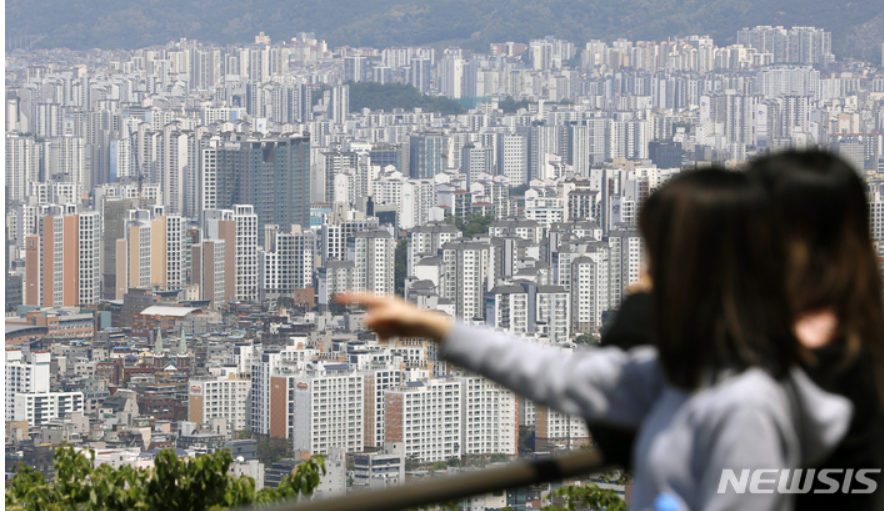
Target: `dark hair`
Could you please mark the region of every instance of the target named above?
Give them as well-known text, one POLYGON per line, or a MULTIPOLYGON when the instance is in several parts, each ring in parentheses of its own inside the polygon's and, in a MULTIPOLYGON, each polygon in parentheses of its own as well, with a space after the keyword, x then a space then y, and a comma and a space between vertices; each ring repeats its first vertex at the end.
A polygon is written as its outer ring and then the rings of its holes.
POLYGON ((865 344, 875 360, 879 391, 884 400, 884 306, 882 302, 882 284, 878 261, 872 241, 865 184, 851 165, 837 155, 823 151, 784 151, 756 160, 750 165, 749 173, 763 183, 771 198, 777 236, 783 243, 788 263, 784 286, 794 315, 825 308, 833 309, 838 319, 835 341, 846 343, 844 367, 850 365, 865 344))
POLYGON ((791 330, 791 317, 779 277, 782 259, 773 240, 773 232, 766 221, 768 202, 764 188, 745 174, 716 169, 686 171, 669 181, 650 197, 640 215, 640 228, 645 239, 649 272, 654 288, 654 303, 657 343, 662 369, 672 385, 693 390, 721 370, 741 371, 749 367, 761 367, 777 378, 784 377, 798 355, 798 345, 791 330))

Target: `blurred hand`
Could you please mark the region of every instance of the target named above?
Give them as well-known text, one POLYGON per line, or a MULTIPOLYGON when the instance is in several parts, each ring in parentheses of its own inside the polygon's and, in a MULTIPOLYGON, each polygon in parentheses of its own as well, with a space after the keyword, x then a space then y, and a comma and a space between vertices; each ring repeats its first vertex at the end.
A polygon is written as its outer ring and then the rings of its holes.
POLYGON ((376 332, 384 340, 394 337, 426 337, 436 342, 443 342, 451 327, 452 319, 446 315, 441 313, 419 309, 414 305, 396 297, 386 296, 377 296, 371 293, 359 292, 338 294, 336 298, 337 302, 344 305, 363 305, 369 308, 364 320, 365 325, 376 332))
POLYGON ((819 348, 828 344, 832 339, 838 324, 838 320, 834 312, 828 308, 799 315, 795 323, 794 328, 795 334, 800 344, 806 348, 811 349, 819 348))

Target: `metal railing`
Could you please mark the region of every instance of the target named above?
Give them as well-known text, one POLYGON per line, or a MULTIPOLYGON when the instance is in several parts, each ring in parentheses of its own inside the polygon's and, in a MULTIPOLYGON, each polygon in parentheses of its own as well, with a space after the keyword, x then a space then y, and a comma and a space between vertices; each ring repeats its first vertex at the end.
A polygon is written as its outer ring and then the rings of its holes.
POLYGON ((533 462, 522 462, 506 466, 401 485, 386 489, 353 493, 343 496, 303 502, 287 502, 268 508, 272 511, 396 511, 461 500, 468 497, 530 485, 542 484, 603 471, 606 467, 597 449, 570 455, 533 462))

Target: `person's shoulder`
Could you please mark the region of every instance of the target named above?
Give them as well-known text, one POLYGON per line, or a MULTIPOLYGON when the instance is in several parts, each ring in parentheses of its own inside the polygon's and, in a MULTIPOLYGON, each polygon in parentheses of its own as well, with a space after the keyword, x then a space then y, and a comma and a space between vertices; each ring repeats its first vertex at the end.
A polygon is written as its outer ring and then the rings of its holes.
POLYGON ((789 397, 784 383, 776 379, 766 371, 758 368, 751 368, 731 376, 720 382, 696 393, 694 407, 698 412, 708 418, 712 416, 723 418, 747 414, 761 414, 780 419, 785 419, 789 409, 789 397))

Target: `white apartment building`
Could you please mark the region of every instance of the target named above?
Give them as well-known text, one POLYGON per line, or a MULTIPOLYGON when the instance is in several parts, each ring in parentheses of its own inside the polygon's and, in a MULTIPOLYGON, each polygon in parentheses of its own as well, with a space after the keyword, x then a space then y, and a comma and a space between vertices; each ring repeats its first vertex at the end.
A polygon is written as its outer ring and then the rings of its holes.
POLYGON ((353 485, 369 488, 381 488, 400 484, 404 482, 405 472, 405 463, 404 446, 401 442, 384 445, 384 451, 354 455, 354 472, 353 485))
POLYGON ((386 294, 390 295, 394 293, 394 260, 396 240, 388 231, 378 228, 355 232, 352 239, 352 255, 348 254, 348 259, 355 263, 354 280, 353 284, 355 289, 368 291, 377 294, 386 294))
POLYGON ((280 232, 278 226, 271 224, 266 224, 264 228, 264 250, 258 253, 259 294, 261 299, 271 299, 281 296, 288 296, 295 290, 305 289, 313 286, 314 259, 317 243, 317 236, 311 231, 302 231, 299 225, 292 225, 289 233, 280 232))
POLYGON ((354 211, 342 208, 343 204, 335 204, 334 209, 321 228, 322 263, 332 260, 342 261, 347 259, 347 241, 358 231, 369 229, 378 225, 376 218, 368 219, 354 211))
POLYGON ((624 296, 626 288, 631 284, 639 281, 641 269, 644 259, 644 241, 638 230, 631 226, 615 224, 609 232, 606 240, 610 247, 610 254, 608 259, 610 280, 608 285, 609 297, 609 304, 618 307, 624 296))
POLYGON ((548 155, 565 155, 559 146, 560 136, 560 127, 556 126, 541 125, 530 127, 529 176, 530 179, 542 179, 543 177, 548 155))
POLYGON ((84 412, 84 396, 82 392, 17 392, 14 396, 12 421, 27 421, 30 427, 38 427, 50 421, 64 416, 69 413, 84 412))
POLYGON ((463 452, 462 437, 463 410, 462 381, 454 378, 435 378, 419 381, 408 382, 401 386, 387 390, 385 398, 386 422, 385 443, 404 442, 406 457, 414 456, 424 462, 444 461, 463 452))
POLYGON ((23 354, 20 348, 9 348, 5 350, 5 418, 7 422, 14 420, 15 404, 15 396, 19 393, 41 394, 49 392, 50 384, 50 364, 51 356, 48 351, 40 351, 23 354))
POLYGON ((220 204, 219 199, 218 179, 219 151, 221 140, 217 138, 210 139, 200 151, 199 194, 199 211, 209 210, 218 208, 220 204))
POLYGON ((570 246, 561 246, 555 251, 551 253, 551 265, 553 272, 552 282, 563 287, 569 292, 571 291, 571 264, 574 260, 583 255, 570 246))
POLYGON ((413 275, 418 262, 425 257, 433 257, 438 256, 438 252, 443 245, 458 238, 462 237, 462 233, 454 226, 443 222, 431 222, 426 224, 416 226, 409 234, 408 243, 408 274, 413 275))
POLYGON ((235 223, 235 299, 243 301, 254 301, 258 299, 258 279, 257 258, 258 236, 258 217, 252 205, 234 205, 232 219, 235 223))
POLYGON ((571 299, 570 294, 563 286, 547 285, 540 285, 536 287, 535 312, 536 321, 546 324, 550 341, 554 343, 566 342, 570 335, 570 312, 571 299))
POLYGON ((518 454, 519 422, 518 398, 514 393, 499 384, 478 375, 461 376, 463 397, 462 432, 462 446, 464 454, 493 454, 498 453, 512 455, 518 454))
POLYGON ((336 294, 348 292, 357 289, 354 283, 356 270, 354 261, 339 261, 333 260, 325 263, 323 267, 318 268, 317 277, 317 304, 329 305, 336 294))
POLYGON ((248 428, 248 412, 252 383, 249 378, 238 377, 235 373, 212 378, 207 377, 190 379, 188 383, 188 401, 189 421, 199 424, 215 419, 226 420, 233 431, 240 431, 248 428))
POLYGON ((884 183, 880 182, 874 182, 869 185, 868 199, 869 203, 869 218, 871 229, 871 234, 874 241, 878 243, 884 242, 884 183))
POLYGON ((518 408, 519 412, 519 422, 520 426, 533 427, 536 425, 537 415, 537 406, 535 402, 522 396, 518 396, 519 402, 518 408))
POLYGON ((239 366, 248 368, 251 379, 251 387, 248 423, 248 428, 252 431, 262 435, 286 437, 286 432, 284 427, 280 435, 271 435, 271 376, 279 373, 286 372, 290 373, 305 369, 308 361, 316 354, 315 350, 307 349, 303 341, 299 338, 290 345, 282 349, 260 349, 244 350, 240 348, 240 355, 239 366))
POLYGON ((186 179, 188 173, 197 171, 188 167, 188 134, 179 131, 179 124, 175 123, 164 127, 162 140, 163 146, 162 178, 163 204, 169 208, 170 213, 183 214, 185 207, 186 179))
POLYGON ((432 179, 408 179, 403 185, 401 191, 400 214, 399 227, 403 229, 409 229, 426 224, 429 217, 429 210, 436 205, 436 186, 432 179))
POLYGON ((535 243, 540 243, 544 236, 544 227, 537 221, 519 218, 521 219, 514 219, 496 220, 490 223, 488 228, 488 232, 491 237, 496 237, 515 236, 535 243))
POLYGON ((348 452, 362 452, 364 444, 364 423, 365 377, 345 363, 318 363, 313 368, 293 374, 276 373, 270 378, 271 409, 270 436, 284 436, 293 439, 295 450, 315 454, 320 453, 327 454, 334 448, 344 449, 348 452), (283 406, 285 411, 275 412, 277 406, 283 406))
MULTIPOLYGON (((271 375, 275 374, 282 363, 282 355, 279 350, 265 350, 262 352, 254 353, 251 358, 251 384, 252 390, 249 410, 249 419, 248 428, 253 432, 260 435, 270 435, 271 385, 271 375)), ((276 436, 287 437, 287 428, 282 428, 281 435, 278 431, 276 436)), ((284 396, 276 396, 280 399, 284 399, 284 396)))
POLYGON ((183 217, 176 215, 168 215, 163 218, 165 225, 165 283, 166 289, 180 289, 186 284, 185 263, 185 235, 186 221, 183 217))
POLYGON ((8 132, 5 134, 6 154, 5 160, 7 200, 12 201, 24 200, 27 196, 29 183, 38 181, 40 169, 40 160, 46 145, 36 143, 33 137, 22 137, 16 132, 8 132))
POLYGON ((95 184, 92 180, 92 176, 87 175, 84 157, 85 139, 66 136, 64 137, 54 137, 49 139, 47 155, 47 176, 51 176, 52 180, 79 183, 85 191, 89 189, 95 184))
POLYGON ((601 327, 602 313, 609 309, 611 302, 609 288, 609 252, 603 244, 599 243, 591 247, 592 251, 572 260, 570 269, 571 279, 570 289, 571 297, 571 309, 572 327, 574 331, 587 332, 601 327))
POLYGON ((100 271, 100 251, 101 247, 100 228, 100 214, 94 213, 79 213, 78 218, 78 254, 77 258, 78 262, 77 275, 79 304, 97 304, 100 299, 101 276, 100 271))
POLYGON ((497 170, 499 174, 507 177, 511 186, 519 186, 528 183, 528 146, 526 138, 521 135, 513 134, 502 134, 498 136, 497 157, 497 170))
POLYGON ((485 321, 487 326, 499 329, 515 335, 525 334, 529 332, 529 299, 527 291, 520 285, 497 285, 486 294, 485 305, 485 321))
POLYGON ((376 205, 390 205, 401 206, 402 188, 406 181, 402 173, 398 171, 393 170, 389 171, 385 171, 378 176, 378 179, 374 180, 372 184, 372 197, 376 205))
POLYGON ((585 418, 569 416, 543 406, 537 405, 536 410, 535 437, 535 450, 540 451, 551 445, 567 449, 575 449, 589 444, 589 432, 585 418))
POLYGON ((540 195, 534 188, 525 192, 525 219, 535 221, 545 229, 549 229, 554 223, 565 222, 568 220, 568 216, 567 199, 559 197, 545 197, 540 195))
POLYGON ((442 245, 443 272, 440 295, 453 301, 455 305, 456 315, 461 318, 468 320, 484 317, 484 295, 492 280, 494 274, 490 256, 490 246, 485 243, 466 241, 454 241, 442 245))

